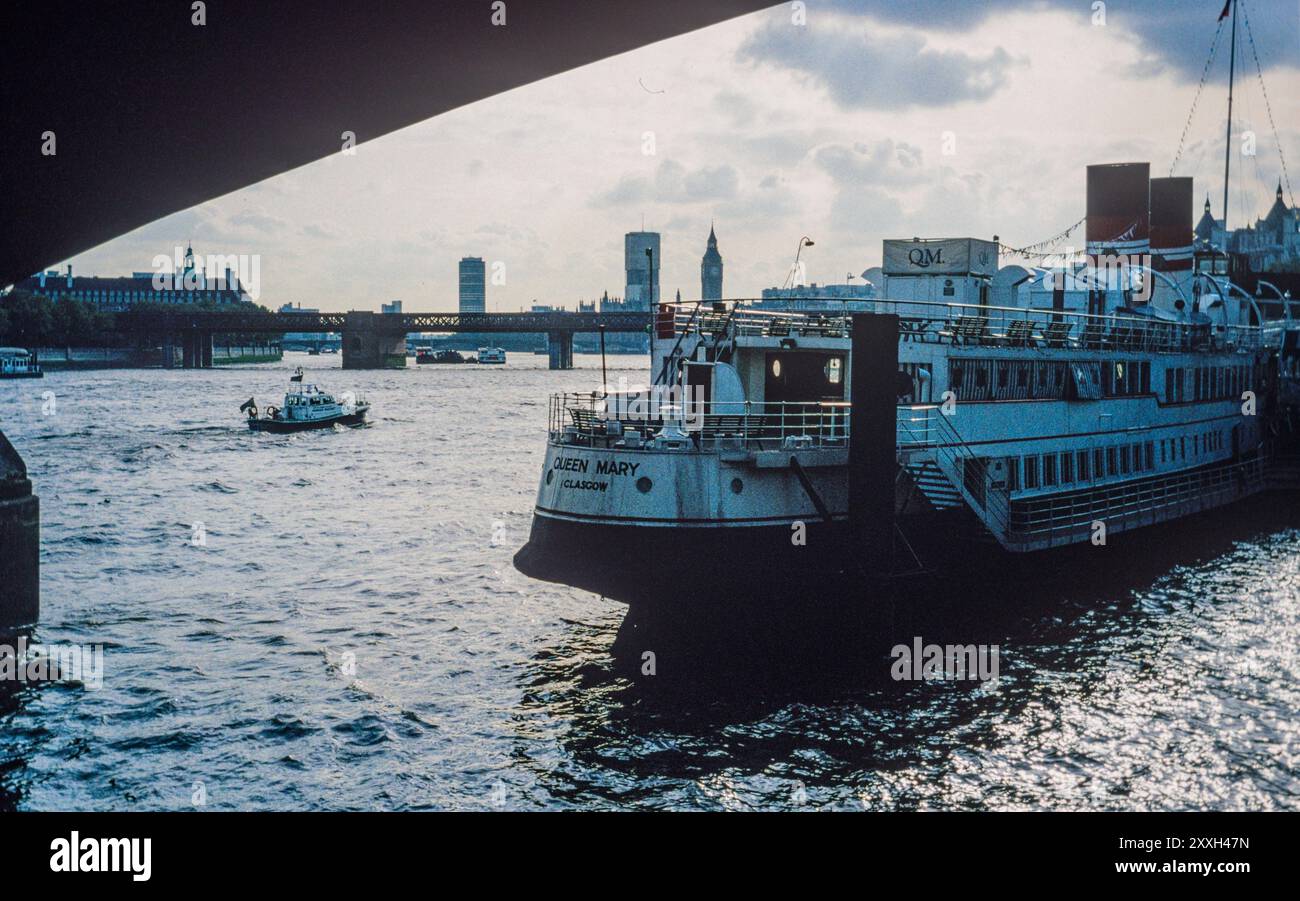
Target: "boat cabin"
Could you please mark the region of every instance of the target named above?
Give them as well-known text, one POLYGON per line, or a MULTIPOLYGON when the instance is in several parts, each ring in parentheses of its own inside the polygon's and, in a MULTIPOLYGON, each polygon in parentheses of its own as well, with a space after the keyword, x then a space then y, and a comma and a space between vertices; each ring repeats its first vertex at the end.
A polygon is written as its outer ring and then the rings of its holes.
POLYGON ((306 385, 297 391, 286 393, 285 404, 282 414, 283 418, 290 420, 310 420, 338 416, 342 408, 332 395, 322 392, 313 385, 306 385))

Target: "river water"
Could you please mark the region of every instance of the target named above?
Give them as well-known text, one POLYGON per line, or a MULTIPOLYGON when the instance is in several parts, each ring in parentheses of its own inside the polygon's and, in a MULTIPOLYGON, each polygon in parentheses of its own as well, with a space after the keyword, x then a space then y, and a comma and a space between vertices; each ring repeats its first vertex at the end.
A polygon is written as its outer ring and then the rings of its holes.
MULTIPOLYGON (((625 612, 621 605, 584 592, 528 579, 511 568, 512 554, 527 538, 551 392, 595 388, 600 358, 578 357, 575 371, 548 372, 545 357, 512 353, 506 368, 439 366, 380 372, 342 372, 337 358, 289 354, 283 363, 211 370, 51 373, 42 381, 0 383, 0 425, 25 458, 42 505, 42 617, 33 641, 104 645, 103 687, 61 683, 0 685, 0 809, 494 809, 623 808, 704 809, 1287 809, 1300 797, 1300 519, 1275 500, 1268 516, 1226 516, 1137 565, 1025 598, 991 621, 1001 649, 999 677, 984 683, 845 684, 810 667, 794 678, 642 679, 610 653, 625 612), (300 363, 328 391, 361 390, 374 404, 372 427, 289 436, 250 434, 236 407, 249 396, 279 402, 289 370, 300 363)), ((610 377, 640 378, 646 358, 612 357, 610 377)))

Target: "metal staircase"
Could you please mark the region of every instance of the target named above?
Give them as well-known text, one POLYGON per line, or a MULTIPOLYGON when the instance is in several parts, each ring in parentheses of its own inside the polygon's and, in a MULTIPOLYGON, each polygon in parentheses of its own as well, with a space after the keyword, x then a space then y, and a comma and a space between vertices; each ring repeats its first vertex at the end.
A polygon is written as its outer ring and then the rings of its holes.
POLYGON ((935 404, 900 408, 898 415, 897 440, 900 466, 905 467, 932 505, 940 510, 965 505, 976 515, 991 537, 1005 548, 1014 550, 1018 544, 1012 539, 1010 527, 1010 504, 1008 492, 988 488, 988 459, 975 455, 945 414, 935 404))

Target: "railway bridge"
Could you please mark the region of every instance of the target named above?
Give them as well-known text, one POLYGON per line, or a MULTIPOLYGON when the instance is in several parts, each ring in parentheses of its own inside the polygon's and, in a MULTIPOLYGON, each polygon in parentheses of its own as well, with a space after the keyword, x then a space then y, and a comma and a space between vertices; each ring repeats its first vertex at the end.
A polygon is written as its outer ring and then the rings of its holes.
POLYGON ((248 311, 191 312, 171 311, 126 311, 115 314, 115 330, 121 334, 162 341, 165 360, 172 361, 175 347, 180 346, 183 368, 204 368, 212 366, 212 335, 224 333, 265 334, 302 333, 340 333, 342 337, 342 361, 344 369, 403 368, 406 364, 405 337, 409 332, 476 333, 543 333, 547 335, 550 369, 572 369, 573 337, 579 333, 647 332, 651 324, 650 312, 587 313, 583 312, 471 313, 376 313, 368 311, 332 312, 282 312, 248 311))

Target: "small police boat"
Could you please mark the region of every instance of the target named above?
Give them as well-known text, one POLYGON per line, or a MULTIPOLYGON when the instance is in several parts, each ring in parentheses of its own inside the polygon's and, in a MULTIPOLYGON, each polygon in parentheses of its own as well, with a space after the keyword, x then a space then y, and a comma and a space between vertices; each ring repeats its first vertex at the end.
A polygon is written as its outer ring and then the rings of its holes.
POLYGON ((364 399, 353 398, 350 392, 339 399, 319 390, 314 384, 293 385, 286 395, 283 407, 270 406, 260 412, 253 397, 240 406, 241 412, 246 412, 250 430, 282 433, 327 428, 337 425, 350 427, 364 425, 370 406, 364 399))

